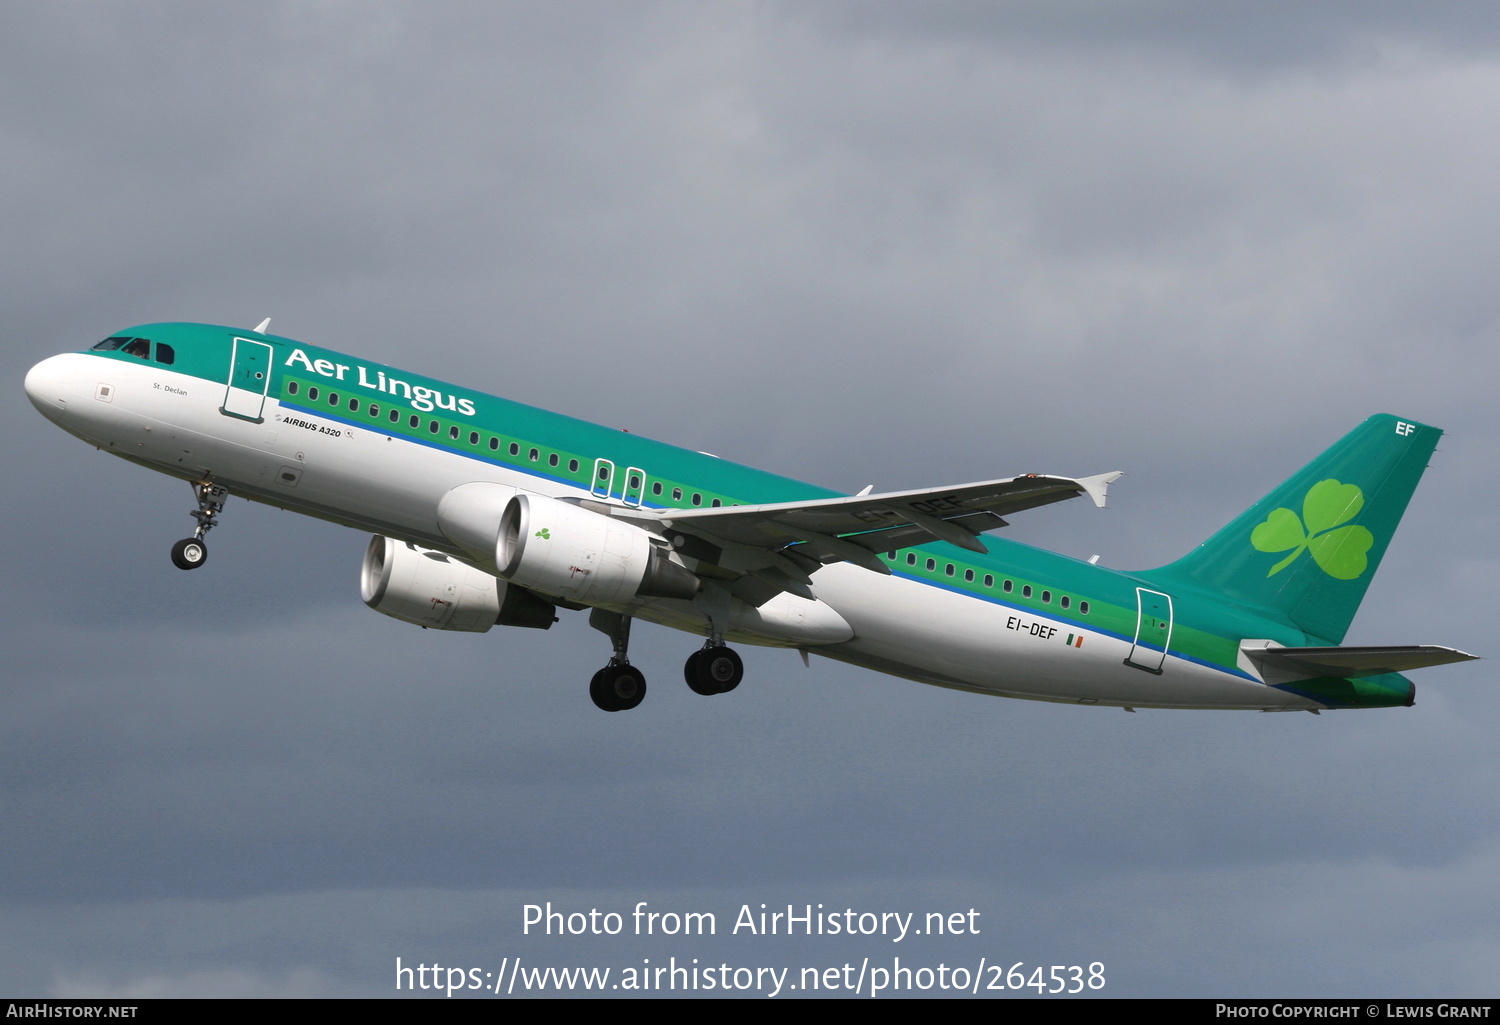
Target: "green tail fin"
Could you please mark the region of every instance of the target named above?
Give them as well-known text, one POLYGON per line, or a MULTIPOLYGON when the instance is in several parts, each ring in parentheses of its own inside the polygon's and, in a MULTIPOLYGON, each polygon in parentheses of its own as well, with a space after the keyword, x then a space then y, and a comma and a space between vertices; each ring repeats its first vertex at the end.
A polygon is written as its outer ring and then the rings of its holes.
POLYGON ((1312 636, 1337 645, 1343 638, 1442 433, 1437 428, 1383 414, 1368 419, 1185 557, 1144 575, 1169 589, 1186 587, 1216 593, 1289 622, 1312 636))

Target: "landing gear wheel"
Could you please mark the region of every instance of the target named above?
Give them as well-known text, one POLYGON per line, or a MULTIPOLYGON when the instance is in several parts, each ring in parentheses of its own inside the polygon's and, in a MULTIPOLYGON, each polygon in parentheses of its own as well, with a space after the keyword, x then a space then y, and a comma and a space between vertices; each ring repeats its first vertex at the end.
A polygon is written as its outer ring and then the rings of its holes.
POLYGON ((595 674, 590 683, 590 697, 602 711, 620 711, 632 709, 639 705, 645 696, 647 687, 643 675, 633 667, 627 664, 607 666, 595 674))
POLYGON ((705 696, 709 696, 719 693, 719 689, 704 673, 701 667, 702 657, 706 651, 700 649, 691 653, 685 663, 684 668, 684 677, 687 684, 694 693, 705 696))
POLYGON ((684 676, 687 683, 694 692, 706 696, 728 692, 738 686, 743 677, 743 665, 739 656, 730 648, 721 645, 694 651, 684 665, 684 676))
POLYGON ((171 559, 175 566, 183 570, 189 570, 198 568, 206 561, 207 551, 205 543, 200 538, 188 538, 176 542, 171 549, 171 559))

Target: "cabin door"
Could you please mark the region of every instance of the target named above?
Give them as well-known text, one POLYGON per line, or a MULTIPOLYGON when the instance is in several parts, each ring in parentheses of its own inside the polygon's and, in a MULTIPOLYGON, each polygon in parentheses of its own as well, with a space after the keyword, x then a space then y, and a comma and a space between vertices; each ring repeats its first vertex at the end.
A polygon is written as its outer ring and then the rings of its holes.
POLYGON ((1160 675, 1171 639, 1173 616, 1172 598, 1166 594, 1139 587, 1136 590, 1138 606, 1137 624, 1132 648, 1124 663, 1160 675))
POLYGON ((227 415, 260 423, 263 419, 263 409, 271 378, 272 346, 267 343, 241 338, 234 338, 227 388, 221 412, 227 415))

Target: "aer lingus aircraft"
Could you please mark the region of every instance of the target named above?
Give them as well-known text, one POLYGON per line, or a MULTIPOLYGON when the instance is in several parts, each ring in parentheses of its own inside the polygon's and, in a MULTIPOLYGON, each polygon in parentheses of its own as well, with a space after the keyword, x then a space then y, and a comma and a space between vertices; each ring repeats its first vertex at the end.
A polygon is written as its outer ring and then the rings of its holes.
POLYGON ((422 627, 480 633, 498 625, 549 628, 559 609, 592 609, 589 622, 612 639, 614 655, 589 686, 592 700, 605 711, 634 708, 646 693, 646 678, 627 660, 630 624, 636 617, 708 638, 685 662, 686 684, 704 696, 734 690, 744 671, 728 641, 801 649, 924 683, 987 694, 1088 705, 1278 711, 1411 705, 1415 688, 1400 672, 1474 657, 1438 646, 1339 647, 1441 432, 1411 419, 1374 415, 1189 554, 1156 570, 1120 572, 987 535, 1014 513, 1083 495, 1101 507, 1116 472, 1077 478, 1036 473, 940 488, 851 496, 265 333, 269 320, 253 331, 178 322, 132 327, 83 351, 53 356, 31 368, 24 387, 46 418, 93 446, 192 484, 197 528, 170 553, 182 570, 204 565, 206 537, 231 494, 372 532, 359 580, 364 601, 379 612, 422 627))

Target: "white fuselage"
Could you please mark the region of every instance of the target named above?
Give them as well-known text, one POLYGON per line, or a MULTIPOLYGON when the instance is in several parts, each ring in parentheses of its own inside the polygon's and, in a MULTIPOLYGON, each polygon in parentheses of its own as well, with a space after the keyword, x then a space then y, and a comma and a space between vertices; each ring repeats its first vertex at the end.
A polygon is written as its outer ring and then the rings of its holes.
MULTIPOLYGON (((590 497, 578 488, 344 421, 281 407, 275 397, 267 397, 261 424, 223 414, 226 387, 160 366, 74 353, 52 357, 33 367, 25 385, 32 402, 59 426, 104 450, 185 480, 211 479, 232 494, 473 559, 440 526, 439 505, 453 489, 477 481, 555 498, 590 497)), ((1157 675, 1125 665, 1133 640, 901 575, 885 576, 842 561, 825 566, 811 577, 815 602, 784 593, 758 609, 718 592, 690 600, 648 599, 612 610, 704 635, 716 611, 730 640, 813 650, 847 662, 932 684, 1021 698, 1101 705, 1283 710, 1321 707, 1317 703, 1256 679, 1169 655, 1157 675)))

